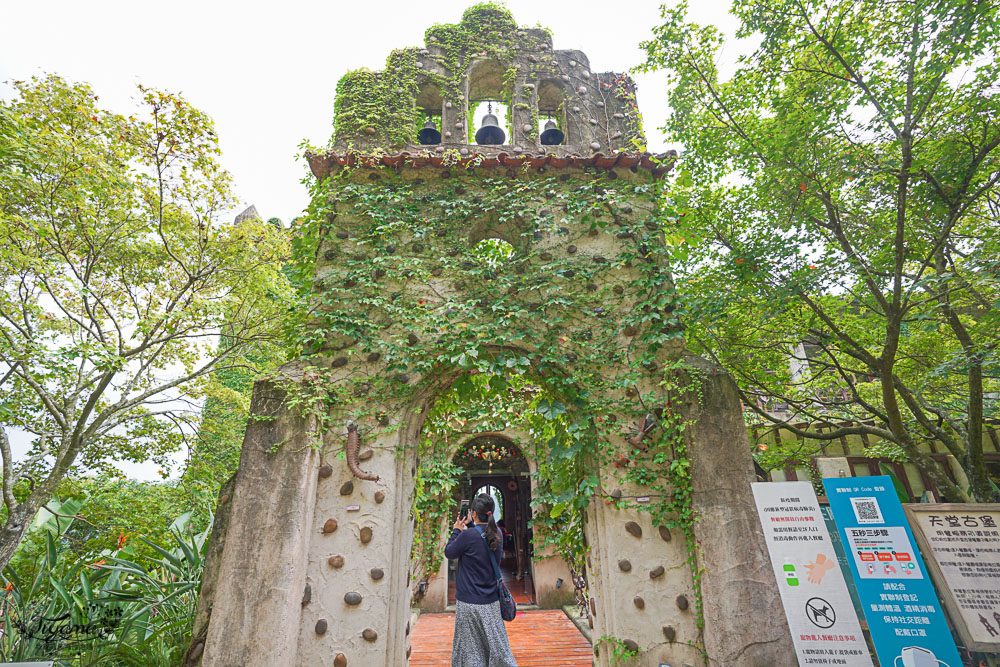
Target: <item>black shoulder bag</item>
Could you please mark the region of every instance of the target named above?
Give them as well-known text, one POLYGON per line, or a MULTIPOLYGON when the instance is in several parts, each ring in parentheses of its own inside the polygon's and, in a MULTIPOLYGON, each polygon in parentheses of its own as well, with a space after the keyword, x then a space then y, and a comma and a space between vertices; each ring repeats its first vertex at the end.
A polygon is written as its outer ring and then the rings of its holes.
POLYGON ((495 553, 489 548, 489 544, 482 530, 479 530, 483 538, 493 566, 495 575, 497 580, 500 606, 501 616, 505 622, 511 622, 516 616, 516 605, 510 592, 504 583, 496 560, 495 553))

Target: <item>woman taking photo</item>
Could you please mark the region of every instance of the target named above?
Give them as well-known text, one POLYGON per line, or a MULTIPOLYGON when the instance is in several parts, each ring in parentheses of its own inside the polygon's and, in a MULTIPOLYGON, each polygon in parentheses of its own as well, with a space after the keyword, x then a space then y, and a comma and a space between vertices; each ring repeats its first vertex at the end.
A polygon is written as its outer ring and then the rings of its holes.
POLYGON ((495 503, 489 495, 481 494, 473 500, 468 517, 460 515, 453 527, 452 533, 445 548, 445 557, 458 560, 456 583, 456 612, 451 667, 517 667, 510 648, 506 631, 501 615, 498 585, 489 551, 493 551, 498 563, 502 557, 502 542, 493 517, 495 503))

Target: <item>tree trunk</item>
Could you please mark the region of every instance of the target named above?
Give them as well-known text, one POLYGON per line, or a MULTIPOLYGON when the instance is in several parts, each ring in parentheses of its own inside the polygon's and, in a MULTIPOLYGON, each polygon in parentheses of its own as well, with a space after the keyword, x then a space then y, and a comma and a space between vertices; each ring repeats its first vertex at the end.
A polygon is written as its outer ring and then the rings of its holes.
POLYGON ((7 520, 0 531, 0 572, 5 568, 12 558, 24 535, 30 523, 40 507, 33 494, 9 513, 7 520))

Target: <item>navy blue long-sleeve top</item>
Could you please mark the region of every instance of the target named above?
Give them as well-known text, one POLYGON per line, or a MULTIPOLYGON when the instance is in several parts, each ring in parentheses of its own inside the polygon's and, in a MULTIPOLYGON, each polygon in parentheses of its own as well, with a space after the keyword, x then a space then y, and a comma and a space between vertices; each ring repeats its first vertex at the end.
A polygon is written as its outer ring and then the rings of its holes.
MULTIPOLYGON (((462 531, 454 528, 445 548, 445 556, 450 559, 458 559, 456 582, 456 600, 473 604, 487 604, 497 601, 499 597, 497 582, 486 541, 479 528, 471 527, 462 531)), ((502 542, 495 553, 498 564, 502 557, 502 542)))

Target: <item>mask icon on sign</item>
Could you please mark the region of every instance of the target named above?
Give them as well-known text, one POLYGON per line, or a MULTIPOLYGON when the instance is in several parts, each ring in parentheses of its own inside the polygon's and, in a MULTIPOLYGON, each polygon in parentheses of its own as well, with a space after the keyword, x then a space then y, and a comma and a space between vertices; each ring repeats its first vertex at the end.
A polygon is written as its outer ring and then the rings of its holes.
POLYGON ((933 652, 927 649, 919 647, 907 647, 901 650, 901 654, 894 659, 893 663, 893 667, 939 667, 943 665, 946 667, 950 667, 947 663, 938 660, 933 652))

